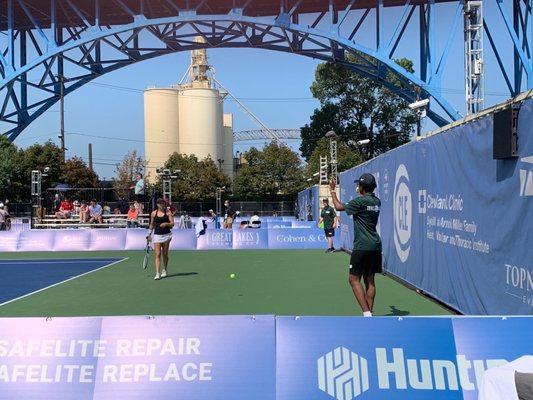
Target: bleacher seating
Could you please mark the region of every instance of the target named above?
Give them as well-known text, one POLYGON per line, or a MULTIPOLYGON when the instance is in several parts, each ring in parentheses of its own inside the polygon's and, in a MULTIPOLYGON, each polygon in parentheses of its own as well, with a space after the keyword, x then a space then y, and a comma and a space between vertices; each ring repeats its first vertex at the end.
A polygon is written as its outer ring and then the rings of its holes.
MULTIPOLYGON (((75 216, 67 219, 61 219, 57 218, 53 215, 46 215, 45 218, 36 218, 34 224, 34 228, 49 229, 82 228, 127 228, 127 214, 112 214, 110 215, 102 215, 103 223, 87 223, 89 222, 81 223, 79 217, 75 216)), ((138 220, 138 226, 144 228, 148 227, 149 221, 149 214, 140 214, 138 220)))

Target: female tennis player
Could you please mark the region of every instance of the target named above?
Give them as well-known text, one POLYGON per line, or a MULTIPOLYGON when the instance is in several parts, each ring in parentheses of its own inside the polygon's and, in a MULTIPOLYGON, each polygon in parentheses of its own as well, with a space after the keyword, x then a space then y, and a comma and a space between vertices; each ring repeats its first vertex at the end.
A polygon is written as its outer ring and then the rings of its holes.
POLYGON ((174 221, 172 213, 167 209, 165 201, 161 198, 156 201, 157 209, 151 213, 149 229, 148 242, 153 240, 155 253, 155 270, 156 274, 154 279, 158 280, 167 276, 167 270, 169 258, 169 248, 172 237, 171 229, 174 225, 174 221), (162 259, 163 267, 161 270, 161 260, 162 259))

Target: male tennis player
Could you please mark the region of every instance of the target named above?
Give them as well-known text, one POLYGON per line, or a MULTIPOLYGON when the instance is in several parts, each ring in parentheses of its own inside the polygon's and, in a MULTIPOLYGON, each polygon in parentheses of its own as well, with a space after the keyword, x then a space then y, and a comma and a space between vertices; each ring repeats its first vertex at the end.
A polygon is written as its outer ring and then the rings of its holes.
POLYGON ((354 244, 350 261, 349 282, 365 317, 371 317, 376 292, 375 281, 375 274, 382 272, 382 257, 381 252, 382 248, 381 239, 376 229, 380 212, 381 200, 373 194, 377 185, 373 175, 365 173, 356 181, 359 197, 350 201, 346 204, 341 203, 337 197, 335 189, 336 185, 334 181, 330 181, 330 190, 334 206, 337 211, 344 211, 349 215, 353 215, 354 225, 354 244), (365 290, 361 283, 361 277, 364 281, 365 290))
POLYGON ((327 239, 328 247, 326 253, 334 252, 335 250, 333 242, 333 239, 335 235, 335 229, 337 226, 338 218, 335 209, 329 205, 329 201, 326 197, 322 200, 323 204, 323 208, 321 212, 321 216, 318 225, 319 223, 319 227, 323 221, 324 225, 324 229, 325 235, 327 239))

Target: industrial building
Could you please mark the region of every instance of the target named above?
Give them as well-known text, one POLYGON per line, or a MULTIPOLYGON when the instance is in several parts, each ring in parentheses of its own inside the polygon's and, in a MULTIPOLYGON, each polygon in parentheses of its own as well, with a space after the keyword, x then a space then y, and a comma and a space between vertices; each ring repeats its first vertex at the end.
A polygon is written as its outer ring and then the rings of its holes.
MULTIPOLYGON (((191 63, 186 75, 188 79, 184 82, 167 88, 149 88, 144 93, 145 121, 145 154, 148 171, 148 180, 152 182, 156 179, 156 169, 162 167, 171 154, 176 152, 181 154, 194 155, 200 160, 209 157, 227 174, 232 178, 233 172, 233 115, 223 113, 223 103, 227 93, 223 90, 216 89, 214 80, 205 49, 191 51, 191 63)), ((203 38, 197 38, 197 42, 202 42, 203 38)))

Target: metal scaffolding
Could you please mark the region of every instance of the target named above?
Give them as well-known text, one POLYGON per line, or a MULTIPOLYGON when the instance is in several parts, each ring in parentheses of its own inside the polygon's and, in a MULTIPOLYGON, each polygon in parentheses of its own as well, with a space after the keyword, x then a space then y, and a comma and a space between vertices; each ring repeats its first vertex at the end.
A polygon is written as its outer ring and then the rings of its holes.
POLYGON ((319 184, 322 185, 327 185, 328 183, 328 161, 327 156, 320 156, 320 160, 319 179, 319 184))
POLYGON ((465 58, 466 104, 467 114, 473 114, 481 111, 484 107, 484 70, 483 47, 483 10, 482 1, 468 1, 465 5, 464 14, 465 58))
MULTIPOLYGON (((190 0, 186 1, 164 0, 0 0, 0 130, 13 141, 23 130, 60 100, 63 79, 65 96, 103 75, 138 62, 171 53, 206 48, 250 48, 274 50, 336 63, 380 84, 410 103, 422 98, 432 100, 427 115, 440 127, 460 118, 461 114, 448 100, 442 87, 442 82, 451 50, 456 43, 465 9, 473 9, 474 0, 313 0, 190 0), (416 73, 409 72, 396 63, 398 48, 417 46, 419 66, 415 67, 416 73), (449 29, 437 31, 437 15, 443 7, 453 8, 449 29), (370 44, 368 39, 369 30, 375 33, 370 44), (200 35, 204 40, 194 41, 200 35)), ((495 0, 497 7, 474 21, 469 29, 471 58, 479 49, 474 46, 482 38, 482 29, 476 28, 482 20, 488 44, 484 50, 486 58, 489 49, 494 55, 511 97, 533 86, 533 0, 495 0), (507 30, 495 42, 491 34, 495 26, 504 26, 507 30), (514 57, 506 56, 509 49, 513 51, 514 57)), ((483 106, 482 81, 471 81, 476 109, 483 106)), ((469 67, 474 73, 482 71, 483 64, 474 60, 469 67)))

